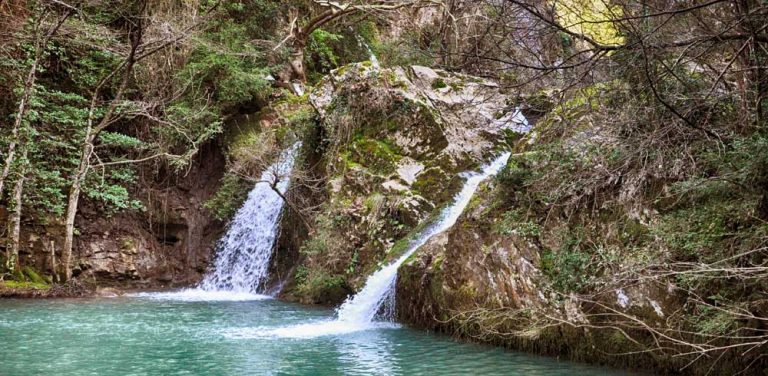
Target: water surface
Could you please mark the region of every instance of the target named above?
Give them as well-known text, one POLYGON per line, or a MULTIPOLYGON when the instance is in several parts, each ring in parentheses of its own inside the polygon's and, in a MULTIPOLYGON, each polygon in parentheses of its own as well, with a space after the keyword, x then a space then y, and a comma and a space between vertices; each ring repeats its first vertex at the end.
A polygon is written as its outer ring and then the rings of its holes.
POLYGON ((468 375, 619 375, 627 373, 507 351, 498 348, 457 342, 448 337, 388 324, 356 332, 332 331, 327 335, 304 338, 274 334, 281 329, 299 324, 332 320, 334 311, 307 307, 254 296, 228 301, 206 301, 198 296, 170 299, 155 296, 64 300, 0 300, 0 376, 53 375, 468 375))

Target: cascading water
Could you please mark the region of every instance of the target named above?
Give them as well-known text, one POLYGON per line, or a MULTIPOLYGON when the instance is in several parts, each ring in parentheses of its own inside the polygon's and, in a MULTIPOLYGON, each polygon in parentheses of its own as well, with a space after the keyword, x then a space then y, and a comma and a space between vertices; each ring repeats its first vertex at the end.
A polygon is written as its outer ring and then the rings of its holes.
POLYGON ((160 299, 201 300, 247 300, 268 298, 258 294, 263 292, 268 275, 268 268, 272 255, 280 218, 284 205, 284 199, 280 196, 287 191, 296 155, 301 146, 299 141, 290 148, 282 152, 277 161, 263 172, 259 181, 250 192, 246 201, 236 214, 224 237, 219 241, 214 269, 207 274, 197 288, 184 290, 172 293, 138 294, 137 295, 160 299))
POLYGON ((461 191, 456 195, 453 203, 442 211, 437 219, 423 230, 410 244, 406 251, 395 261, 376 272, 368 278, 364 287, 360 292, 346 300, 337 311, 337 320, 310 324, 298 325, 274 329, 258 333, 262 335, 272 335, 282 337, 308 338, 326 335, 340 334, 393 325, 394 310, 395 285, 398 268, 419 248, 425 244, 434 236, 448 229, 454 225, 469 203, 480 184, 486 179, 498 173, 506 164, 511 154, 507 152, 499 156, 479 172, 466 173, 462 174, 467 178, 461 191), (377 316, 383 321, 375 322, 377 316))
POLYGON ((367 51, 369 55, 369 59, 374 70, 378 70, 381 68, 380 63, 377 57, 371 48, 362 37, 363 36, 358 35, 357 37, 358 43, 361 47, 364 47, 367 51))
POLYGON ((280 196, 287 191, 296 153, 301 144, 297 143, 281 154, 277 162, 263 172, 260 180, 249 194, 247 200, 236 214, 226 234, 220 241, 214 270, 205 276, 199 287, 207 291, 229 291, 237 293, 256 293, 262 291, 268 275, 268 267, 275 241, 280 217, 284 204, 284 199, 280 196), (275 192, 275 187, 280 193, 275 192))
POLYGON ((382 320, 393 321, 395 283, 398 269, 405 260, 434 236, 452 227, 465 209, 482 181, 498 173, 506 165, 511 153, 504 153, 478 173, 470 173, 466 174, 467 179, 462 189, 455 197, 453 204, 443 210, 439 218, 425 229, 409 246, 404 254, 394 262, 376 272, 368 278, 364 287, 360 292, 347 300, 337 311, 338 321, 353 323, 365 323, 372 322, 379 312, 383 311, 382 320))

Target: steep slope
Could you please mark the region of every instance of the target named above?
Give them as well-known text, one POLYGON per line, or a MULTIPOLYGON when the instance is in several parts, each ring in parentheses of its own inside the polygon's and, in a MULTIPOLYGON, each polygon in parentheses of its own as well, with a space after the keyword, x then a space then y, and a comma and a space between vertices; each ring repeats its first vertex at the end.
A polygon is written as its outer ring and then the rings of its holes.
POLYGON ((339 303, 351 292, 361 287, 365 277, 383 261, 398 254, 407 243, 406 236, 452 198, 460 188, 463 179, 458 173, 476 168, 497 152, 512 128, 520 126, 512 115, 517 111, 508 105, 495 84, 482 79, 419 67, 381 69, 368 62, 341 67, 320 83, 310 96, 310 101, 320 114, 321 132, 319 146, 322 156, 317 167, 325 178, 319 189, 323 202, 314 213, 312 234, 301 247, 301 260, 283 295, 287 297, 315 303, 339 303))

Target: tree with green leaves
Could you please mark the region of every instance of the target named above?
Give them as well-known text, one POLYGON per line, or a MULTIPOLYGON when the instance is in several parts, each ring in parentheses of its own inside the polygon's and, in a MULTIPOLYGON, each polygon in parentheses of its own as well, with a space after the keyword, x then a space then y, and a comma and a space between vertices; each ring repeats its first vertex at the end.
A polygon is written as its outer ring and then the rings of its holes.
POLYGON ((0 199, 3 194, 4 184, 10 173, 15 168, 15 181, 13 190, 9 201, 12 209, 8 224, 8 239, 6 247, 6 268, 11 272, 15 271, 18 261, 24 185, 29 171, 28 153, 30 144, 34 142, 34 133, 26 116, 30 106, 30 102, 34 100, 36 81, 41 60, 45 57, 50 42, 62 25, 72 15, 72 10, 67 8, 60 10, 54 5, 43 3, 36 8, 31 34, 32 39, 30 55, 27 60, 29 64, 28 72, 20 90, 21 94, 11 130, 10 141, 6 151, 3 168, 0 174, 0 199))

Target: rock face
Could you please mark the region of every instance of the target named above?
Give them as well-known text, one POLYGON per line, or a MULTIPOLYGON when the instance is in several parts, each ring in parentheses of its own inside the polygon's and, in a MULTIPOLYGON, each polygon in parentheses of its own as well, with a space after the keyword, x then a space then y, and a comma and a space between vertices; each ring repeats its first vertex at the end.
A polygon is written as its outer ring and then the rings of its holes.
POLYGON ((545 305, 547 300, 539 292, 537 282, 540 277, 539 265, 540 257, 537 247, 521 236, 498 236, 493 230, 493 224, 486 220, 488 202, 476 199, 453 227, 432 239, 407 261, 399 270, 397 286, 397 313, 400 320, 422 327, 450 332, 462 323, 461 319, 453 320, 452 316, 460 312, 469 312, 477 310, 507 309, 520 311, 545 305))
POLYGON ((460 333, 458 328, 468 322, 458 315, 464 312, 488 312, 495 309, 523 311, 544 306, 548 300, 540 293, 538 284, 541 274, 539 268, 540 256, 538 247, 523 236, 515 235, 501 236, 496 230, 492 214, 493 200, 489 199, 495 183, 492 179, 480 188, 470 205, 452 228, 432 239, 408 260, 399 270, 397 285, 397 314, 399 319, 415 326, 467 335, 480 334, 467 331, 460 333))
POLYGON ((215 244, 223 229, 223 223, 217 221, 203 205, 216 191, 224 171, 224 158, 217 146, 210 145, 203 149, 185 176, 167 175, 166 179, 176 180, 165 190, 138 193, 146 209, 145 213, 136 213, 107 218, 85 212, 77 225, 84 229, 83 235, 78 238, 79 264, 76 268, 82 278, 92 278, 105 281, 133 281, 144 285, 159 286, 177 286, 193 284, 199 281, 213 255, 215 244))
POLYGON ((367 275, 383 261, 400 251, 401 240, 438 208, 451 200, 462 184, 460 172, 476 169, 494 154, 498 145, 505 141, 507 129, 517 127, 516 122, 499 120, 513 112, 495 84, 482 79, 421 67, 380 69, 366 62, 339 68, 320 83, 310 96, 310 101, 321 117, 321 173, 325 178, 323 203, 314 220, 314 233, 302 246, 303 257, 294 279, 287 285, 286 296, 307 302, 336 303, 361 286, 367 275))
MULTIPOLYGON (((73 273, 79 280, 100 285, 112 285, 124 288, 141 288, 189 285, 199 280, 213 253, 215 243, 223 229, 223 224, 215 219, 202 205, 215 193, 224 170, 224 158, 217 145, 209 145, 202 148, 186 175, 158 172, 150 188, 133 195, 141 200, 145 208, 143 212, 127 212, 108 217, 91 203, 84 202, 78 214, 76 226, 79 232, 73 253, 73 273)), ((57 247, 63 234, 63 226, 53 223, 43 228, 26 227, 22 233, 21 265, 33 267, 42 274, 52 276, 50 253, 51 241, 57 247)), ((60 262, 59 248, 56 248, 56 263, 60 262)))
MULTIPOLYGON (((628 368, 655 368, 671 372, 684 365, 674 359, 661 359, 650 354, 634 354, 639 349, 621 334, 612 330, 610 318, 618 313, 662 325, 666 314, 680 307, 674 291, 655 284, 638 284, 626 289, 608 289, 594 296, 595 301, 585 302, 576 297, 552 294, 548 288, 552 282, 541 270, 546 263, 541 260, 546 247, 521 231, 505 232, 501 227, 502 213, 494 208, 498 195, 492 180, 480 190, 471 205, 451 229, 437 236, 424 246, 399 269, 397 284, 396 303, 398 321, 417 327, 520 350, 568 358, 572 360, 599 363, 628 368), (620 353, 632 353, 632 356, 615 356, 620 353)), ((548 235, 557 232, 554 227, 541 230, 551 247, 559 241, 548 235)), ((634 338, 644 340, 644 333, 632 333, 634 338)))

